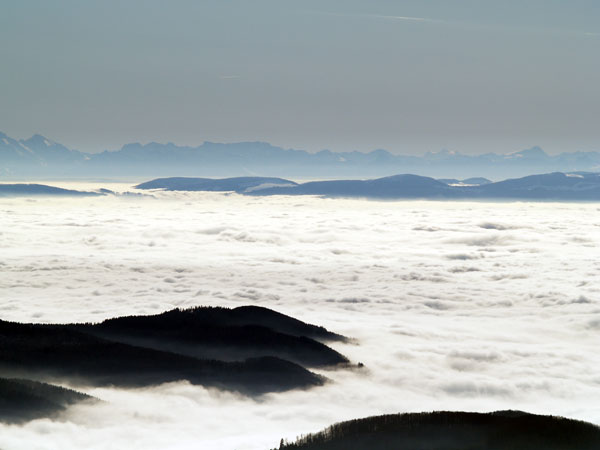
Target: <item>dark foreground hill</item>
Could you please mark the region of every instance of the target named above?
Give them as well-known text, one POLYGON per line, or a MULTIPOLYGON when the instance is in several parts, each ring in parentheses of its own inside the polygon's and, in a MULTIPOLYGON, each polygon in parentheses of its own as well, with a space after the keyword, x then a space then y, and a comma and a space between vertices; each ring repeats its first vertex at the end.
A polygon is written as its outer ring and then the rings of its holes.
POLYGON ((224 180, 212 180, 207 184, 196 184, 190 179, 182 184, 179 178, 167 178, 137 185, 141 190, 156 187, 169 190, 226 190, 212 188, 216 186, 227 186, 229 191, 256 196, 281 195, 313 195, 331 197, 353 197, 383 199, 488 200, 582 201, 600 201, 600 174, 579 172, 573 173, 556 172, 547 174, 529 176, 490 183, 483 179, 474 179, 478 184, 453 184, 451 180, 436 180, 432 178, 407 174, 367 180, 342 180, 316 181, 297 184, 290 182, 275 185, 254 180, 261 189, 246 189, 246 178, 231 178, 224 180))
POLYGON ((323 341, 346 341, 347 339, 343 336, 332 332, 323 327, 305 323, 297 319, 267 308, 250 305, 248 306, 243 306, 232 309, 222 308, 206 308, 202 311, 197 309, 196 312, 200 312, 204 315, 209 315, 210 319, 216 321, 221 324, 240 325, 260 325, 271 328, 277 331, 295 336, 304 336, 323 341))
POLYGON ((303 436, 293 443, 281 443, 279 450, 481 450, 600 450, 600 428, 588 423, 559 417, 536 415, 518 411, 499 411, 492 413, 448 412, 414 413, 378 416, 338 423, 318 433, 303 436))
POLYGON ((72 324, 58 325, 28 324, 0 321, 0 376, 22 377, 45 381, 67 380, 72 384, 130 386, 145 386, 186 379, 191 383, 237 391, 251 395, 322 385, 326 381, 323 377, 307 370, 304 366, 328 366, 349 363, 344 356, 309 336, 316 336, 326 339, 344 339, 320 327, 310 325, 266 308, 243 307, 231 310, 224 308, 196 308, 188 310, 176 310, 153 316, 135 316, 112 319, 98 324, 72 324))
POLYGON ((48 384, 22 379, 12 379, 0 378, 0 422, 19 423, 39 418, 52 416, 64 410, 69 406, 82 401, 94 401, 92 397, 72 390, 48 384))
POLYGON ((0 322, 0 373, 7 373, 13 376, 38 378, 50 380, 66 380, 87 385, 139 387, 181 380, 187 380, 194 384, 230 389, 252 394, 308 387, 323 384, 322 378, 298 365, 275 357, 250 358, 244 361, 229 362, 196 358, 146 347, 135 346, 100 338, 64 327, 0 322))
POLYGON ((293 318, 262 307, 247 306, 233 309, 202 307, 184 310, 175 309, 158 315, 146 316, 134 316, 111 319, 98 324, 85 324, 72 326, 77 330, 110 340, 162 350, 204 359, 217 359, 227 361, 238 361, 256 357, 273 356, 288 360, 307 367, 332 366, 349 362, 344 356, 313 338, 325 340, 339 340, 344 338, 323 328, 305 323, 293 318))

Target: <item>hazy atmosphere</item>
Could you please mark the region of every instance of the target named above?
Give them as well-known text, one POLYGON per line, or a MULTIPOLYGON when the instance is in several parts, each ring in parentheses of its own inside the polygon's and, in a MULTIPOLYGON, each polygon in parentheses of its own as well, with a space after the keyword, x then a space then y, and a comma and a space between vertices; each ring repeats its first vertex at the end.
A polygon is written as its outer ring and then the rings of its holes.
POLYGON ((600 69, 600 4, 594 0, 554 1, 536 0, 476 1, 472 0, 338 1, 213 0, 197 1, 107 1, 97 2, 24 0, 3 3, 0 18, 0 98, 0 130, 19 139, 38 133, 85 152, 114 150, 129 142, 173 142, 180 145, 198 145, 206 140, 224 142, 263 140, 285 148, 340 151, 386 149, 393 153, 418 155, 444 148, 469 154, 513 152, 538 145, 550 153, 598 150, 599 133, 596 120, 600 112, 600 87, 596 80, 600 69))
POLYGON ((600 0, 562 0, 172 0, 21 0, 0 2, 0 444, 1 450, 596 450, 600 449, 600 258, 600 0))

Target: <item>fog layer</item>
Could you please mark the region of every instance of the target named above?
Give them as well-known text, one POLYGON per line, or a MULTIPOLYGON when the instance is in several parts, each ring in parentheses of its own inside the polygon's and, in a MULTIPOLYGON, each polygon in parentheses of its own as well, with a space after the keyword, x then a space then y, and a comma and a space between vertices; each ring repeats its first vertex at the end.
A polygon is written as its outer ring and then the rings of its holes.
POLYGON ((595 282, 600 273, 600 208, 595 204, 430 202, 385 202, 288 197, 251 198, 229 194, 158 192, 154 198, 0 199, 0 319, 36 322, 96 321, 128 314, 153 314, 176 307, 262 305, 357 339, 357 344, 331 343, 332 347, 367 367, 365 371, 320 371, 333 381, 322 388, 263 396, 258 400, 178 382, 149 389, 127 390, 105 388, 84 390, 106 402, 73 407, 58 420, 38 420, 22 426, 0 424, 0 449, 138 448, 143 449, 264 449, 278 445, 280 438, 318 430, 336 421, 384 413, 448 409, 485 411, 510 408, 600 422, 600 357, 596 348, 600 332, 599 289, 595 282))

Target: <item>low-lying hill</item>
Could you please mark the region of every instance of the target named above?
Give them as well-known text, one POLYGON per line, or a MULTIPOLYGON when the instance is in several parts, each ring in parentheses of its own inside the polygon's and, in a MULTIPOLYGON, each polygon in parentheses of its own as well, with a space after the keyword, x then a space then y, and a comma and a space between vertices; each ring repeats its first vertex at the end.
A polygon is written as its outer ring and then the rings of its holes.
POLYGON ((298 365, 275 357, 252 358, 244 361, 229 362, 196 358, 176 353, 111 341, 64 327, 15 323, 0 321, 0 373, 7 373, 13 376, 26 377, 35 374, 49 380, 62 379, 89 385, 144 386, 182 380, 187 380, 194 384, 231 389, 251 394, 310 387, 324 383, 322 378, 298 365))
POLYGON ((0 197, 7 196, 73 196, 81 197, 82 196, 98 196, 103 194, 95 192, 89 192, 65 189, 46 185, 36 184, 0 184, 0 197))
POLYGON ((579 172, 573 173, 554 172, 549 174, 535 175, 492 183, 482 178, 469 179, 456 183, 451 179, 436 180, 432 178, 407 174, 368 180, 343 180, 315 181, 297 184, 282 179, 280 184, 255 181, 260 188, 245 188, 247 178, 231 178, 224 180, 212 180, 208 182, 204 179, 197 184, 190 179, 182 184, 179 178, 169 178, 156 180, 138 185, 139 189, 150 189, 154 187, 171 190, 223 190, 232 191, 247 195, 261 196, 274 195, 314 195, 330 197, 355 197, 381 199, 428 199, 495 200, 590 201, 600 200, 600 174, 579 172), (218 185, 223 189, 214 189, 218 185))
POLYGON ((207 191, 224 192, 231 191, 241 193, 258 191, 262 189, 281 186, 288 187, 298 185, 294 182, 280 178, 260 177, 241 177, 220 179, 202 178, 172 177, 174 178, 161 178, 140 184, 135 188, 142 189, 157 189, 170 190, 193 191, 207 191))
POLYGON ((309 324, 292 317, 267 308, 251 305, 237 307, 232 309, 219 307, 197 307, 182 311, 193 315, 194 319, 200 323, 209 323, 228 326, 258 325, 270 328, 276 331, 294 336, 304 336, 326 342, 329 341, 346 341, 347 339, 343 336, 332 332, 321 326, 309 324))
POLYGON ((532 175, 520 178, 506 180, 481 186, 476 191, 482 196, 490 198, 522 199, 537 200, 600 200, 600 173, 566 173, 556 172, 547 174, 532 175))
POLYGON ((45 381, 62 380, 88 385, 145 386, 186 379, 194 384, 234 390, 251 395, 322 385, 325 379, 304 367, 345 365, 349 362, 344 356, 315 339, 328 340, 341 340, 346 339, 321 327, 309 324, 265 308, 250 306, 232 309, 200 307, 187 310, 175 310, 152 316, 133 316, 110 319, 98 324, 28 324, 0 321, 0 376, 32 378, 45 381))
POLYGON ((74 329, 110 340, 162 350, 204 359, 215 359, 229 361, 244 360, 251 357, 276 356, 308 367, 327 366, 349 363, 344 356, 313 338, 320 338, 324 340, 338 340, 344 338, 319 327, 304 323, 293 318, 265 308, 249 306, 234 309, 201 307, 185 310, 176 309, 158 315, 146 316, 134 316, 111 319, 98 324, 73 325, 74 329))
POLYGON ((90 396, 68 389, 44 383, 21 379, 12 379, 0 378, 0 422, 19 423, 39 418, 51 416, 64 410, 69 406, 79 402, 93 400, 90 396))
POLYGON ((308 182, 292 187, 274 187, 250 193, 254 195, 270 195, 274 194, 299 195, 322 195, 332 197, 360 197, 383 198, 407 198, 444 197, 453 196, 451 187, 432 178, 407 174, 369 180, 341 180, 308 182))
POLYGON ((536 415, 518 411, 500 411, 492 413, 450 412, 440 412, 400 414, 370 417, 335 424, 318 433, 306 435, 291 443, 281 442, 279 450, 462 450, 600 450, 600 428, 588 423, 559 417, 536 415))

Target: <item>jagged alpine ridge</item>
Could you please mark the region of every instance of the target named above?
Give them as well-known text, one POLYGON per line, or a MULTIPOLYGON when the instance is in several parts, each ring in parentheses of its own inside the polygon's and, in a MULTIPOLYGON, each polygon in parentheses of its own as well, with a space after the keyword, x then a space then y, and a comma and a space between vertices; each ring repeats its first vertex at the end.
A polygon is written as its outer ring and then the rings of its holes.
POLYGON ((441 178, 456 177, 462 178, 483 177, 498 179, 523 176, 534 173, 584 171, 597 171, 600 167, 600 152, 567 152, 556 155, 548 155, 539 147, 504 154, 488 153, 477 155, 466 155, 452 151, 429 152, 422 156, 396 155, 381 149, 365 153, 356 151, 336 152, 325 150, 313 153, 302 150, 286 149, 263 142, 218 143, 206 142, 196 147, 180 146, 170 143, 127 144, 118 150, 91 154, 68 148, 41 135, 35 135, 28 139, 16 140, 0 132, 0 178, 68 177, 79 178, 88 176, 111 177, 152 177, 169 175, 224 177, 240 174, 307 178, 379 177, 402 173, 413 173, 441 178))

